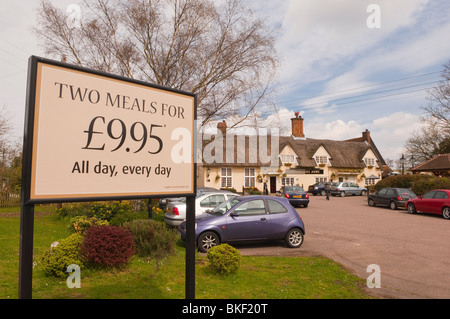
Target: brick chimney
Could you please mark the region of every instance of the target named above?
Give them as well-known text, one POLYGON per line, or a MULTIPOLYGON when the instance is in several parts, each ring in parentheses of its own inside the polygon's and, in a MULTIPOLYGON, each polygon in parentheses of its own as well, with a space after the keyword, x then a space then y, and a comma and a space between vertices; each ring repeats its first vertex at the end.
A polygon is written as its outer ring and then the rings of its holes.
POLYGON ((218 123, 217 125, 217 129, 218 129, 222 132, 222 136, 224 136, 225 138, 227 127, 227 125, 224 119, 223 121, 218 123))
POLYGON ((291 118, 292 130, 292 136, 295 138, 305 138, 305 136, 303 130, 303 120, 304 120, 299 114, 299 112, 295 112, 295 118, 291 118))
POLYGON ((371 144, 371 141, 370 132, 367 128, 364 133, 363 131, 362 134, 363 141, 365 141, 369 144, 371 144))

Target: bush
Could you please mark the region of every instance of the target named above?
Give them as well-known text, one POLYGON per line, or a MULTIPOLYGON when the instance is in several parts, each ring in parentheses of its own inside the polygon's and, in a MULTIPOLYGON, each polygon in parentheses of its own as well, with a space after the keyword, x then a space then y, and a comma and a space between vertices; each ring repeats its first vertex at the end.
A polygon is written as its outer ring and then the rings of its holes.
POLYGON ((155 258, 156 262, 156 270, 158 270, 160 260, 175 253, 175 246, 177 239, 176 231, 165 226, 164 223, 142 218, 141 220, 134 220, 123 225, 130 230, 134 237, 135 248, 138 256, 155 258))
POLYGON ((109 221, 118 215, 133 212, 133 206, 131 202, 127 201, 113 201, 111 202, 90 202, 74 204, 67 205, 63 205, 63 207, 57 210, 57 215, 61 217, 66 217, 85 216, 89 218, 97 218, 109 221))
POLYGON ((374 187, 375 190, 379 190, 386 187, 391 187, 410 188, 415 194, 419 196, 433 189, 440 189, 438 188, 450 189, 450 180, 447 178, 443 178, 429 175, 419 174, 412 175, 404 175, 390 176, 384 179, 377 183, 374 187))
POLYGON ((444 177, 440 178, 441 177, 430 176, 430 178, 424 178, 420 179, 412 186, 412 190, 418 195, 422 195, 427 192, 434 189, 450 189, 450 179, 444 177))
POLYGON ((89 218, 84 216, 77 216, 70 219, 69 229, 72 233, 76 233, 82 235, 86 232, 86 230, 95 225, 98 226, 104 225, 108 225, 108 221, 105 221, 98 218, 94 217, 89 218))
POLYGON ((82 244, 83 238, 80 234, 75 234, 77 233, 71 235, 67 238, 60 241, 56 246, 52 246, 49 251, 44 254, 41 260, 44 272, 48 275, 52 275, 58 277, 67 277, 68 273, 66 272, 67 268, 70 264, 77 264, 81 268, 83 265, 82 260, 80 256, 80 252, 82 244))
POLYGON ((134 247, 134 242, 132 233, 126 228, 118 226, 93 226, 86 231, 81 249, 81 254, 89 264, 104 267, 119 267, 127 264, 132 256, 135 252, 134 247))
POLYGON ((97 202, 91 203, 88 209, 86 216, 91 217, 96 217, 105 220, 109 221, 116 216, 120 214, 124 214, 132 211, 132 204, 127 201, 123 201, 119 202, 115 201, 116 202, 97 202))
POLYGON ((236 273, 240 266, 241 259, 241 255, 239 251, 233 247, 227 244, 220 244, 222 245, 215 246, 208 250, 207 255, 209 262, 210 267, 213 271, 222 275, 226 275, 236 273))

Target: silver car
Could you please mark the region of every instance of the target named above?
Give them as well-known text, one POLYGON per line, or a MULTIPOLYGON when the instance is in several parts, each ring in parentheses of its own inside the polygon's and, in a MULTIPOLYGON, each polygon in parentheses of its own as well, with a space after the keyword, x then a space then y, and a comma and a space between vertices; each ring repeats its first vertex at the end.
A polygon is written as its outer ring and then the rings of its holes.
MULTIPOLYGON (((205 193, 197 195, 195 202, 195 214, 196 216, 200 215, 208 210, 211 210, 229 199, 239 196, 239 195, 231 192, 225 191, 219 191, 215 192, 205 193)), ((179 226, 186 218, 186 202, 180 202, 182 201, 175 202, 169 201, 165 208, 164 220, 167 225, 172 226, 179 226)))
POLYGON ((344 197, 348 195, 359 195, 363 196, 367 195, 367 188, 359 186, 358 184, 351 182, 336 182, 338 183, 333 183, 331 186, 331 195, 334 196, 339 196, 344 197))

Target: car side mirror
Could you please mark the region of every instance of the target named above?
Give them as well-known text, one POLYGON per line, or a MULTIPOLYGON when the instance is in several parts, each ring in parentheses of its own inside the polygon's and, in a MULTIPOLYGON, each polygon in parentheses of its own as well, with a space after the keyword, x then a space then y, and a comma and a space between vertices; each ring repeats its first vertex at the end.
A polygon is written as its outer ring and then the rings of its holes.
POLYGON ((239 216, 239 212, 235 211, 233 211, 230 215, 233 217, 238 217, 239 216))

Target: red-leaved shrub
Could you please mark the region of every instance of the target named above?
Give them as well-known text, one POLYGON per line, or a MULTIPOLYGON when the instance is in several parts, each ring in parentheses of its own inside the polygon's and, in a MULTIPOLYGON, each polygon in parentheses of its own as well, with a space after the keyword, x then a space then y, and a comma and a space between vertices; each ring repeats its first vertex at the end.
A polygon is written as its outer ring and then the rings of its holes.
POLYGON ((86 231, 81 250, 81 254, 88 262, 99 266, 110 267, 117 267, 128 263, 131 257, 135 253, 134 246, 134 239, 132 233, 127 228, 118 226, 93 226, 86 231))

